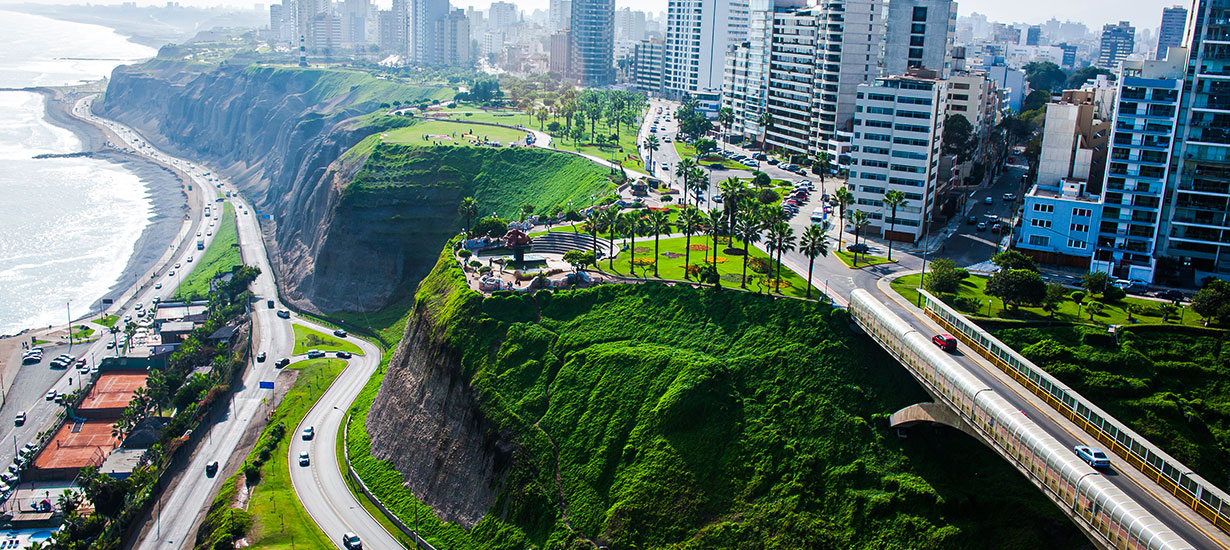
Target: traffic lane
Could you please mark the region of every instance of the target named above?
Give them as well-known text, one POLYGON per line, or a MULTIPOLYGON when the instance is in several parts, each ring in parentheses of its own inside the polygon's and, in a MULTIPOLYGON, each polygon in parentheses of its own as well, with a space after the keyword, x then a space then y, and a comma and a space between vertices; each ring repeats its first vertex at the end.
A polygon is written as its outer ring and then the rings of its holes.
MULTIPOLYGON (((999 370, 987 364, 980 357, 964 353, 963 348, 951 356, 983 384, 992 389, 1067 449, 1079 444, 1101 447, 1093 437, 1086 434, 1070 423, 1053 417, 1057 412, 999 370)), ((1103 476, 1109 481, 1186 540, 1196 544, 1200 548, 1214 548, 1222 545, 1213 540, 1172 509, 1158 501, 1156 497, 1128 472, 1119 470, 1116 462, 1112 467, 1117 474, 1103 476)), ((914 311, 908 309, 877 285, 868 290, 923 335, 928 337, 944 331, 930 319, 923 319, 914 311)))

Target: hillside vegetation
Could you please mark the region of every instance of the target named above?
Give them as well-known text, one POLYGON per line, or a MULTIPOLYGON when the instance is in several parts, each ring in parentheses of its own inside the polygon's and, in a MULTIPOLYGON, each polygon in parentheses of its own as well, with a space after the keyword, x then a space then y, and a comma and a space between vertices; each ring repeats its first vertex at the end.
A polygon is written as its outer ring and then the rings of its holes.
MULTIPOLYGON (((210 281, 217 275, 230 272, 236 267, 243 265, 239 248, 234 206, 225 201, 222 215, 219 222, 215 228, 216 234, 203 253, 195 253, 197 266, 184 276, 176 291, 176 298, 185 300, 206 298, 210 290, 210 281)), ((191 268, 191 264, 183 264, 184 269, 191 268)), ((210 230, 202 225, 200 231, 210 230)))
POLYGON ((1204 477, 1215 482, 1230 478, 1230 348, 1220 336, 1148 331, 1120 331, 1117 342, 1102 329, 1089 327, 1005 328, 993 333, 1012 347, 1204 477))
MULTIPOLYGON (((1087 544, 1066 519, 1014 470, 976 442, 954 431, 925 429, 904 440, 887 428, 885 416, 903 406, 928 399, 907 374, 869 340, 851 333, 847 315, 813 303, 658 284, 611 285, 583 291, 483 297, 466 289, 459 268, 447 253, 420 286, 407 337, 393 361, 376 398, 376 378, 351 409, 349 452, 366 483, 405 520, 423 515, 423 534, 441 548, 586 548, 591 543, 619 548, 1081 548, 1087 544), (371 452, 382 444, 375 426, 403 440, 429 418, 392 418, 389 412, 414 399, 409 393, 434 389, 397 387, 401 369, 412 369, 411 378, 463 380, 476 396, 488 429, 478 425, 498 449, 512 449, 490 482, 500 493, 486 515, 469 530, 437 519, 413 497, 432 490, 412 474, 406 480, 371 452), (432 357, 455 357, 453 366, 419 364, 413 350, 426 340, 432 357)), ((410 453, 397 459, 431 464, 456 458, 410 453)), ((454 491, 445 500, 465 498, 454 491)))

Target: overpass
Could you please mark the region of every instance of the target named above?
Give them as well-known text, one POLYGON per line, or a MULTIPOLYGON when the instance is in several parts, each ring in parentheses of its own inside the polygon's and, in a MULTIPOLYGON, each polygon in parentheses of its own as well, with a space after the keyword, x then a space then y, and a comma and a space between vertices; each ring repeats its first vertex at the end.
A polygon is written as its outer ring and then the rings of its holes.
POLYGON ((1065 512, 1097 547, 1132 549, 1230 549, 1230 538, 1224 530, 1230 506, 1223 510, 1226 495, 987 333, 938 299, 922 290, 922 310, 900 299, 885 280, 872 289, 856 289, 850 294, 849 311, 860 327, 906 367, 935 401, 909 406, 891 416, 890 424, 899 428, 921 423, 946 424, 973 436, 1007 460, 1065 512), (1076 444, 1100 445, 1120 456, 1106 471, 1094 470, 1070 450, 1076 444), (949 331, 966 345, 955 353, 946 353, 930 342, 931 335, 949 331))

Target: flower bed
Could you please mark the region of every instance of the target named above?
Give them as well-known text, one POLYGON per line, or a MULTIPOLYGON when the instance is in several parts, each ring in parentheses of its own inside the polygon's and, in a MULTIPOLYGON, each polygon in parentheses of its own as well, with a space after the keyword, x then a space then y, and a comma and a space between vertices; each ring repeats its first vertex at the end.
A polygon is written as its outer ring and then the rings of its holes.
POLYGON ((641 258, 636 258, 631 261, 635 265, 641 266, 650 265, 656 262, 655 258, 649 257, 639 257, 641 258))
POLYGON ((719 257, 715 258, 709 257, 705 257, 704 260, 709 263, 716 263, 720 264, 728 261, 728 259, 724 257, 719 257))
POLYGON ((710 246, 703 244, 693 244, 688 247, 690 251, 701 251, 701 252, 710 250, 710 246))

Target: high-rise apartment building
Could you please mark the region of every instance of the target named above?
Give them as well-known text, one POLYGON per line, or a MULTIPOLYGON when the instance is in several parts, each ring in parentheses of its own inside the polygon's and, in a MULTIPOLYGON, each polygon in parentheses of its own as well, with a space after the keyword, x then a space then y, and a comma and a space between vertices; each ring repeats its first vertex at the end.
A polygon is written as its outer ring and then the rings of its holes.
MULTIPOLYGON (((1230 72, 1230 48, 1225 44, 1230 38, 1230 0, 1194 0, 1188 18, 1185 44, 1188 48, 1187 73, 1179 118, 1180 123, 1170 180, 1173 197, 1169 231, 1164 234, 1163 253, 1177 260, 1177 265, 1193 271, 1223 275, 1230 274, 1230 141, 1230 81, 1225 78, 1230 72)), ((1158 117, 1165 114, 1165 106, 1151 107, 1158 117)))
POLYGON ((470 31, 468 19, 463 9, 456 9, 447 13, 434 24, 432 45, 435 50, 432 55, 432 64, 461 67, 467 67, 472 64, 470 31))
POLYGON ((570 23, 571 49, 570 67, 572 71, 571 78, 584 86, 601 86, 613 83, 614 77, 614 0, 572 0, 570 23))
POLYGON ((916 242, 926 233, 929 222, 933 221, 948 184, 937 177, 948 84, 933 71, 913 70, 911 75, 896 75, 877 78, 873 84, 865 84, 857 86, 852 161, 848 186, 855 197, 854 210, 866 212, 872 221, 867 230, 893 240, 916 242), (902 191, 908 202, 898 207, 894 219, 891 209, 883 204, 884 194, 892 190, 902 191))
POLYGON ((949 56, 955 39, 957 4, 951 0, 892 0, 887 6, 883 70, 884 75, 902 75, 912 68, 925 68, 938 72, 944 77, 951 68, 949 56))
POLYGON ((1182 46, 1188 10, 1180 5, 1163 9, 1157 44, 1156 59, 1166 59, 1169 48, 1182 46))
POLYGON ((564 30, 553 33, 550 38, 549 51, 549 71, 563 77, 571 74, 571 37, 569 31, 564 30))
POLYGON ((549 7, 549 23, 548 27, 551 32, 557 32, 569 29, 571 18, 571 0, 550 0, 549 7))
POLYGON ((634 49, 633 85, 636 89, 652 96, 660 96, 662 92, 665 47, 662 40, 644 40, 637 43, 634 49))
POLYGON ((680 97, 686 94, 711 93, 720 89, 723 77, 725 57, 732 48, 746 39, 748 28, 748 0, 672 0, 668 5, 665 41, 666 53, 664 80, 664 89, 669 96, 680 97))
POLYGON ((854 117, 856 86, 870 83, 879 75, 884 33, 883 3, 879 0, 829 0, 815 7, 774 12, 768 52, 769 74, 766 96, 766 107, 771 123, 763 130, 766 143, 792 153, 810 155, 829 148, 829 141, 834 139, 839 131, 848 130, 854 117))
POLYGON ((398 53, 405 59, 409 59, 410 0, 393 0, 392 3, 390 28, 385 31, 381 31, 381 35, 391 39, 391 47, 385 48, 398 53))
POLYGON ((342 21, 342 37, 344 41, 353 46, 361 46, 367 43, 367 20, 371 5, 370 0, 345 0, 343 4, 342 21))
POLYGON ((1100 47, 1097 65, 1107 69, 1116 70, 1120 62, 1134 51, 1135 39, 1135 29, 1128 21, 1121 21, 1116 25, 1108 24, 1104 25, 1100 42, 1100 47))
POLYGON ((1074 68, 1075 66, 1078 48, 1077 44, 1060 43, 1055 46, 1059 48, 1063 51, 1060 67, 1074 68))
POLYGON ((488 28, 493 31, 500 32, 508 32, 510 28, 517 24, 520 18, 517 5, 511 2, 497 1, 491 3, 488 13, 488 28))
POLYGON ((746 42, 736 45, 728 57, 723 82, 722 107, 731 108, 735 116, 730 132, 752 141, 759 138, 763 129, 760 122, 767 105, 767 86, 769 78, 769 56, 774 14, 806 8, 806 0, 750 0, 749 11, 748 36, 746 42))
POLYGON ((381 10, 377 12, 377 43, 381 50, 385 52, 400 52, 404 51, 405 42, 404 37, 405 27, 402 23, 405 21, 400 19, 393 10, 381 10))
POLYGON ((615 36, 617 40, 640 41, 646 39, 647 35, 647 21, 645 12, 641 11, 635 11, 628 8, 623 8, 615 12, 615 18, 614 22, 615 30, 615 36))
POLYGON ((1041 39, 1042 31, 1041 27, 1037 25, 1032 25, 1026 31, 1025 45, 1030 46, 1036 46, 1041 45, 1041 39))
POLYGON ((1117 101, 1110 145, 1110 157, 1106 172, 1092 270, 1105 272, 1117 277, 1151 282, 1154 277, 1159 231, 1164 224, 1163 211, 1167 201, 1167 186, 1183 85, 1186 50, 1177 47, 1169 52, 1170 60, 1124 61, 1118 81, 1117 101))
POLYGON ((438 41, 444 37, 433 35, 433 31, 439 28, 441 23, 449 13, 449 7, 448 0, 409 0, 408 35, 408 59, 414 63, 427 64, 443 64, 442 60, 437 58, 438 52, 442 51, 438 41))

